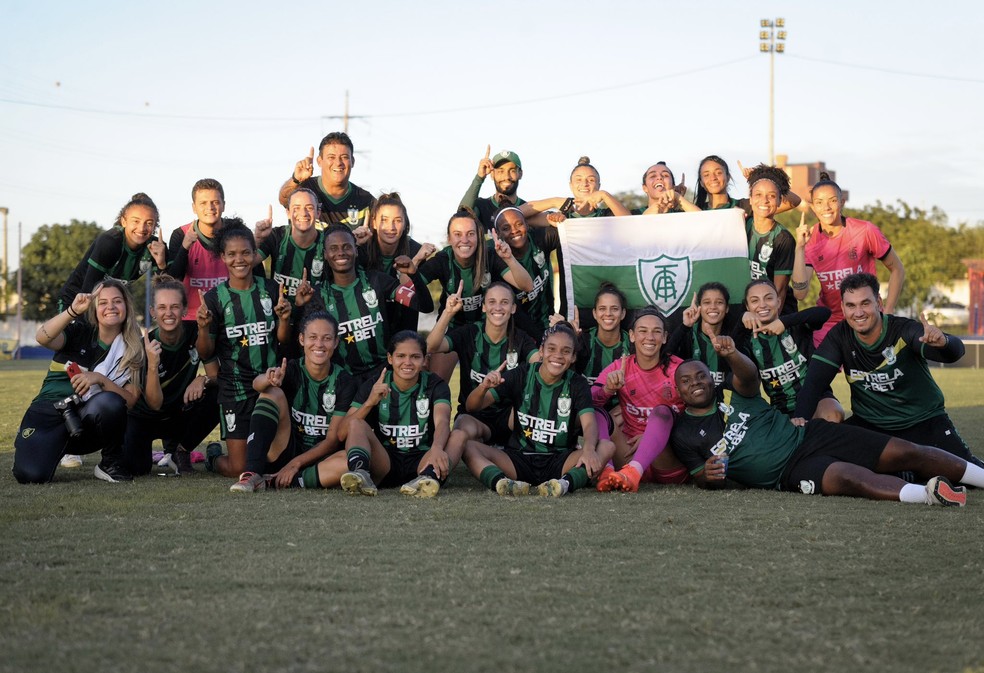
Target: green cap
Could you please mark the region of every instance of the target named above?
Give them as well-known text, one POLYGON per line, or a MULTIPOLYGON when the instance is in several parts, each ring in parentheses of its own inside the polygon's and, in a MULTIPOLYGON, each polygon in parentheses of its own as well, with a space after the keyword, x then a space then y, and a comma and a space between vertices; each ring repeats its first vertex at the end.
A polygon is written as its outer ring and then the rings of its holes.
POLYGON ((513 162, 518 168, 522 168, 521 160, 515 152, 504 150, 497 153, 491 160, 494 167, 499 167, 502 163, 513 162))

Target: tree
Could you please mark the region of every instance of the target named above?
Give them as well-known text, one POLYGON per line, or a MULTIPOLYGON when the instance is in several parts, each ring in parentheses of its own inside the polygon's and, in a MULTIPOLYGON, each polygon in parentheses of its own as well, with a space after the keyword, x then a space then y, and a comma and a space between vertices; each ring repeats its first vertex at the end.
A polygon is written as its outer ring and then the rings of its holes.
POLYGON ((55 224, 41 226, 22 250, 22 288, 23 316, 29 320, 44 320, 52 316, 56 309, 58 294, 62 287, 85 254, 92 242, 103 230, 97 223, 72 220, 69 225, 55 224))
POLYGON ((640 208, 644 209, 648 207, 648 198, 644 193, 633 191, 620 191, 611 195, 629 210, 632 210, 636 208, 640 208))

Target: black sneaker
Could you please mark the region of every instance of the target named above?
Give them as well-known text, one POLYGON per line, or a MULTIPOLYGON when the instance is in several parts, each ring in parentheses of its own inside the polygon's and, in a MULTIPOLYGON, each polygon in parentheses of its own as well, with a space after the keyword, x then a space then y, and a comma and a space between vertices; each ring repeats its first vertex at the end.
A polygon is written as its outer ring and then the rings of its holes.
POLYGON ((112 483, 126 482, 133 481, 133 476, 124 470, 119 464, 115 463, 100 462, 94 469, 94 474, 96 478, 112 483))
POLYGON ((172 457, 177 469, 177 473, 181 475, 191 474, 194 473, 191 460, 190 452, 182 448, 178 448, 173 452, 172 457))

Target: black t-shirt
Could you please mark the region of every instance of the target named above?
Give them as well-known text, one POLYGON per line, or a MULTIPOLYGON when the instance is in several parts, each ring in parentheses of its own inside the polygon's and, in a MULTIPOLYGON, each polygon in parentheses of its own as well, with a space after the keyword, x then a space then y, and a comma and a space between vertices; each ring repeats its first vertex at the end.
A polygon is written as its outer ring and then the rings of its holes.
MULTIPOLYGON (((77 294, 90 292, 104 278, 111 277, 128 284, 141 276, 156 265, 145 244, 136 250, 131 250, 126 243, 124 229, 119 226, 115 226, 97 236, 60 291, 59 298, 64 307, 69 307, 77 294)), ((152 237, 148 242, 154 241, 157 237, 152 237)))
MULTIPOLYGON (((198 324, 192 321, 183 321, 181 336, 176 344, 169 345, 161 341, 161 353, 158 368, 158 376, 164 397, 161 409, 156 411, 147 406, 146 399, 142 395, 129 413, 135 417, 148 418, 160 415, 167 415, 179 410, 183 405, 184 391, 197 375, 200 360, 196 347, 198 332, 198 324)), ((160 340, 159 328, 154 328, 149 335, 150 340, 160 340)), ((146 362, 143 378, 146 382, 146 362)))
POLYGON ((321 228, 325 228, 332 224, 344 224, 353 229, 367 223, 371 209, 375 202, 375 198, 367 191, 350 182, 347 192, 340 200, 336 200, 325 192, 321 182, 321 176, 313 176, 301 182, 298 188, 307 188, 317 194, 320 207, 320 220, 323 224, 321 228))
POLYGON ((90 371, 106 358, 111 344, 103 344, 98 338, 98 329, 86 322, 84 318, 80 318, 69 324, 64 330, 65 343, 60 350, 55 352, 40 391, 34 401, 58 401, 72 395, 74 391, 66 371, 67 364, 73 362, 77 364, 85 371, 90 371))

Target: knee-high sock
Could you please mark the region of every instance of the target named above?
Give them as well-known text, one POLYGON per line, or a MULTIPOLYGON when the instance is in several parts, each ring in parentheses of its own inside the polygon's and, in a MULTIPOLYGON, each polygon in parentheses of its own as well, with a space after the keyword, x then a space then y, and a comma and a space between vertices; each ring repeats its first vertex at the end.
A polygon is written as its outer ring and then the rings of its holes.
POLYGON ((667 444, 673 424, 672 411, 667 407, 661 406, 654 409, 647 422, 646 428, 640 440, 630 463, 642 474, 662 452, 667 444))
POLYGON ((274 401, 261 397, 256 403, 250 421, 250 432, 247 444, 247 458, 245 471, 261 474, 265 471, 267 464, 267 454, 278 430, 279 422, 279 409, 274 401))
POLYGON ((609 415, 597 410, 594 412, 598 434, 598 438, 608 440, 610 439, 609 426, 609 415))

